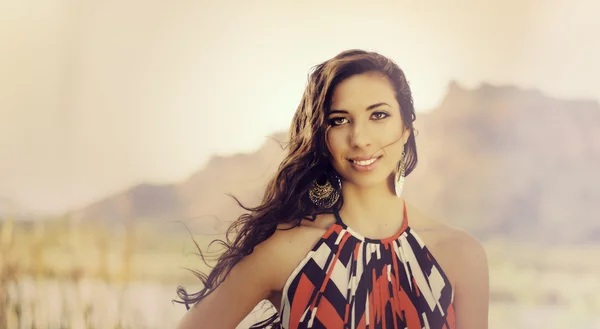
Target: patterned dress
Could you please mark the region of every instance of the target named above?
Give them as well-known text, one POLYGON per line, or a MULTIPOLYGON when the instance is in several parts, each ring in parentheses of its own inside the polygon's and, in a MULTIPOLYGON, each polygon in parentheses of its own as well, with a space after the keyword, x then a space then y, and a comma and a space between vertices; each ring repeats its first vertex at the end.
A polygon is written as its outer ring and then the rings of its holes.
POLYGON ((284 286, 282 293, 280 317, 282 328, 287 329, 320 328, 335 329, 389 328, 414 329, 455 329, 453 301, 454 291, 445 273, 418 235, 409 227, 405 203, 403 227, 393 236, 385 239, 372 239, 363 237, 344 224, 339 214, 335 213, 336 221, 319 240, 291 274, 284 286))

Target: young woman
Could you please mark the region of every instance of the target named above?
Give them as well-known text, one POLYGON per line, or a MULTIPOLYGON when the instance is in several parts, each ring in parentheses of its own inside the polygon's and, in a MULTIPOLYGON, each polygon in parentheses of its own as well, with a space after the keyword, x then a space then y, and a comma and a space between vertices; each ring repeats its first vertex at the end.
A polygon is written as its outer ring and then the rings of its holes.
POLYGON ((377 53, 350 49, 315 67, 292 122, 286 156, 267 188, 261 204, 239 219, 229 230, 237 234, 208 277, 200 276, 205 288, 189 296, 181 286, 177 292, 183 303, 193 305, 182 319, 179 328, 234 329, 262 300, 269 300, 279 312, 266 321, 256 324, 256 328, 331 328, 485 329, 488 325, 488 272, 486 256, 480 243, 466 233, 429 218, 404 201, 402 194, 404 179, 417 165, 417 155, 413 124, 415 116, 411 92, 403 71, 391 60, 377 53))

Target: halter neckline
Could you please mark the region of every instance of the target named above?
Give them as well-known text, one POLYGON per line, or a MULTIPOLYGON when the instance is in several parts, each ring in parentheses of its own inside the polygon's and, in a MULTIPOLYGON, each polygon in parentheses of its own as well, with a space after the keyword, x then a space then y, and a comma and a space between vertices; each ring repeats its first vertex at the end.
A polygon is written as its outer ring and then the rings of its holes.
POLYGON ((366 237, 360 234, 344 223, 342 219, 337 210, 333 213, 336 219, 336 224, 339 225, 353 236, 360 240, 370 243, 384 244, 389 243, 393 241, 398 239, 408 228, 409 230, 408 223, 407 210, 406 206, 406 202, 404 200, 403 211, 403 221, 401 226, 399 230, 394 235, 384 238, 377 239, 366 237))

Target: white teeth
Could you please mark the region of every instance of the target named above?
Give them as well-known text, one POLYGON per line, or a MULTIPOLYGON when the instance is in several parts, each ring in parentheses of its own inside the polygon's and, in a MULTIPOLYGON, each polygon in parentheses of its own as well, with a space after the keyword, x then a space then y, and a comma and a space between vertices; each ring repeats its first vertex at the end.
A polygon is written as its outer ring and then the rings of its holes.
POLYGON ((377 158, 373 158, 371 159, 362 161, 350 160, 354 163, 363 166, 367 166, 373 163, 377 160, 377 158))

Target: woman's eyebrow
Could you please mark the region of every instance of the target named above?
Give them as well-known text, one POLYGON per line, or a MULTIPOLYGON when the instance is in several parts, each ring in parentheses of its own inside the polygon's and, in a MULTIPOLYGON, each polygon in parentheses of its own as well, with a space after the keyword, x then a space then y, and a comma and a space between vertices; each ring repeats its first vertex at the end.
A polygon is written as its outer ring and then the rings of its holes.
MULTIPOLYGON (((390 105, 384 102, 378 102, 380 103, 373 104, 367 107, 366 110, 369 111, 381 106, 385 105, 390 106, 390 105)), ((330 114, 348 114, 349 112, 345 110, 341 109, 331 109, 329 113, 330 114)))

